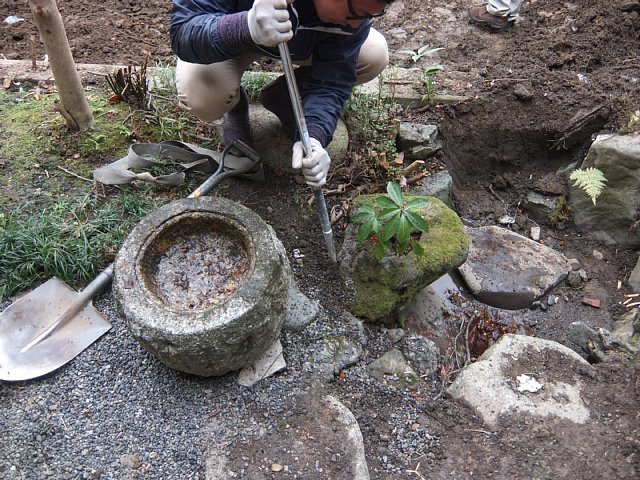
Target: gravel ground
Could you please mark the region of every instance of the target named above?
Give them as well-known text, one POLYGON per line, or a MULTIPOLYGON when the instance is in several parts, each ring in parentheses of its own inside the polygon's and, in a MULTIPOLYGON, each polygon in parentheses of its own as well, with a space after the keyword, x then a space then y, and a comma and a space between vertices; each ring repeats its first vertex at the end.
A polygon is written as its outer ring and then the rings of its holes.
POLYGON ((8 479, 67 478, 127 478, 127 471, 135 467, 138 479, 202 478, 201 458, 207 430, 207 418, 220 414, 236 416, 242 411, 242 398, 232 376, 213 379, 202 379, 181 374, 163 366, 143 350, 128 334, 122 320, 115 314, 111 295, 103 295, 95 304, 113 324, 112 330, 68 365, 45 378, 25 383, 3 384, 0 391, 0 422, 3 433, 0 448, 6 454, 0 464, 0 477, 8 479))
MULTIPOLYGON (((7 479, 119 479, 134 478, 157 479, 184 479, 205 478, 206 454, 237 453, 230 458, 249 458, 238 453, 263 437, 275 444, 291 441, 278 430, 284 419, 292 417, 295 398, 311 391, 321 394, 335 392, 349 409, 364 420, 363 434, 370 430, 374 441, 380 436, 373 425, 378 417, 395 433, 391 437, 382 432, 383 447, 372 453, 379 458, 379 469, 388 474, 398 473, 408 465, 401 461, 422 455, 437 442, 437 438, 426 430, 410 426, 420 413, 415 403, 406 405, 410 392, 379 384, 368 373, 363 362, 349 370, 349 382, 327 383, 307 362, 311 353, 322 346, 325 335, 345 334, 345 322, 334 322, 326 311, 322 311, 317 321, 303 332, 283 332, 282 341, 288 370, 250 388, 237 386, 235 373, 216 378, 202 378, 173 371, 160 363, 131 338, 117 313, 111 293, 102 293, 94 304, 113 324, 112 330, 65 367, 45 377, 28 382, 4 383, 0 388, 0 427, 3 433, 0 443, 0 478, 7 479), (405 404, 401 411, 385 414, 383 405, 405 404)), ((370 334, 365 355, 370 358, 388 347, 388 339, 378 331, 370 334)))

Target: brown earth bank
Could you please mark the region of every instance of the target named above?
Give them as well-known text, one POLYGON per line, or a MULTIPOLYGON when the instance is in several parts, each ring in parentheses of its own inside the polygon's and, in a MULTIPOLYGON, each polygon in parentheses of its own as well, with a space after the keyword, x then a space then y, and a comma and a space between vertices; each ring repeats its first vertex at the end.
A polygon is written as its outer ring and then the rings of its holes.
MULTIPOLYGON (((444 66, 444 71, 436 77, 439 92, 467 96, 467 102, 402 113, 407 120, 437 122, 444 145, 440 159, 454 178, 456 212, 471 225, 493 225, 504 213, 517 217, 513 229, 526 235, 529 225, 520 205, 525 195, 543 176, 584 157, 595 133, 625 130, 632 112, 640 109, 640 3, 629 0, 597 1, 525 0, 515 28, 497 32, 469 24, 466 12, 472 1, 396 0, 386 15, 374 22, 390 43, 391 63, 405 67, 415 66, 407 52, 424 46, 444 48, 424 61, 444 66), (493 187, 497 178, 508 180, 498 194, 493 187)), ((410 397, 377 386, 364 391, 359 382, 339 381, 321 389, 341 399, 353 411, 362 429, 372 478, 386 479, 399 478, 636 478, 640 463, 638 392, 640 385, 636 369, 626 359, 615 358, 599 366, 589 396, 595 419, 587 428, 530 419, 490 433, 470 411, 441 395, 442 378, 424 379, 421 396, 410 397), (389 453, 390 417, 407 417, 407 430, 417 425, 439 441, 425 447, 425 457, 400 458, 389 453), (413 466, 390 474, 386 461, 413 466)), ((146 55, 157 62, 172 63, 167 32, 171 2, 157 0, 84 2, 83 0, 58 1, 77 63, 141 64, 146 55)), ((625 310, 621 303, 623 293, 631 293, 625 282, 637 259, 635 253, 600 244, 575 228, 568 219, 562 226, 545 226, 544 243, 579 261, 592 280, 578 288, 561 285, 554 292, 567 300, 529 323, 537 336, 565 343, 569 323, 583 320, 593 327, 609 328, 625 310), (603 308, 595 309, 579 302, 584 295, 601 298, 603 308), (594 248, 604 254, 594 258, 594 248)), ((300 186, 285 176, 271 175, 265 193, 258 194, 240 181, 224 192, 253 209, 273 225, 291 256, 294 248, 305 252, 304 265, 291 261, 302 291, 319 300, 327 315, 338 318, 344 308, 343 294, 336 270, 327 264, 313 214, 302 218, 300 186)), ((26 1, 6 0, 0 6, 0 19, 15 15, 26 20, 15 25, 0 25, 0 57, 27 60, 44 55, 26 1)), ((270 436, 272 449, 287 447, 286 431, 270 436)), ((265 454, 256 445, 246 444, 246 456, 252 458, 265 454)), ((375 326, 366 328, 371 339, 385 337, 375 326)), ((512 314, 527 319, 534 315, 530 311, 512 314)), ((330 207, 342 199, 328 196, 330 207)), ((366 354, 371 359, 381 352, 373 349, 366 354)))

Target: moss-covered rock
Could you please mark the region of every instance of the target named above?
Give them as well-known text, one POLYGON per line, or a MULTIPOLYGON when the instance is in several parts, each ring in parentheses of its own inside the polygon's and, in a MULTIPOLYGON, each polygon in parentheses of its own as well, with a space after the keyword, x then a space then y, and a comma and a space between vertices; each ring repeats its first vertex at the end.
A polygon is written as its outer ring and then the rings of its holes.
MULTIPOLYGON (((429 230, 421 235, 419 241, 424 250, 424 254, 418 257, 412 252, 401 256, 389 251, 379 262, 374 258, 374 245, 370 242, 358 244, 356 237, 359 225, 350 224, 345 232, 345 238, 339 256, 341 274, 353 288, 354 300, 351 311, 354 315, 372 321, 384 321, 390 319, 397 310, 407 305, 418 291, 448 272, 464 263, 468 254, 469 242, 462 223, 457 214, 441 201, 433 197, 421 197, 428 200, 428 206, 418 212, 429 224, 429 230)), ((376 195, 361 195, 354 200, 353 208, 366 204, 373 205, 376 195)), ((406 202, 418 197, 407 196, 406 202)))

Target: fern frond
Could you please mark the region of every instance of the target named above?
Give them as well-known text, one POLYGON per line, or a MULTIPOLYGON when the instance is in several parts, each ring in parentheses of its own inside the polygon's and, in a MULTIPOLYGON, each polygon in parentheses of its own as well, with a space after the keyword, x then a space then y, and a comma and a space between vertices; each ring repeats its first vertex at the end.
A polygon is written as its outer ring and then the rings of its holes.
POLYGON ((570 180, 574 181, 574 185, 582 189, 591 199, 594 205, 596 205, 596 200, 603 190, 607 181, 602 171, 594 167, 590 167, 585 170, 579 169, 573 171, 570 176, 570 180))

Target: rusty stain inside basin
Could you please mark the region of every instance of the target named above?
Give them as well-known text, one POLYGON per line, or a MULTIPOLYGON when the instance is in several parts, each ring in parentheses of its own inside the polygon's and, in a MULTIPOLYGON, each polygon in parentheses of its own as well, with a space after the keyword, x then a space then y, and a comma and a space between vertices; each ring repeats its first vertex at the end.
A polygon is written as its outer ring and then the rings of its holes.
POLYGON ((247 249, 242 240, 242 235, 228 223, 221 221, 212 215, 202 214, 186 214, 163 225, 163 230, 145 249, 142 260, 142 273, 147 289, 166 305, 181 310, 200 310, 210 308, 234 293, 246 279, 251 269, 251 260, 247 249))

